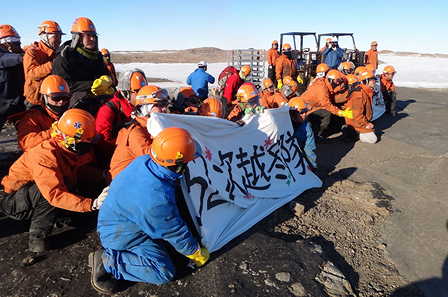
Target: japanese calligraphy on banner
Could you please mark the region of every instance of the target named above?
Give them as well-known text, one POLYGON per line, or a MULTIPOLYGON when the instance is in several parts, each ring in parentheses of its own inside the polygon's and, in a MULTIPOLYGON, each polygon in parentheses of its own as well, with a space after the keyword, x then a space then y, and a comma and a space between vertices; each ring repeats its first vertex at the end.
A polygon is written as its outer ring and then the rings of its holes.
POLYGON ((156 135, 165 128, 173 126, 186 128, 201 146, 202 156, 189 163, 181 183, 183 192, 191 215, 198 231, 202 238, 202 244, 212 252, 217 250, 234 238, 248 229, 275 210, 296 197, 305 190, 323 185, 321 180, 312 173, 293 135, 292 126, 290 121, 288 107, 284 106, 276 109, 268 109, 263 114, 247 115, 242 119, 247 123, 242 127, 235 123, 219 118, 196 116, 161 114, 152 114, 147 125, 150 134, 156 135))

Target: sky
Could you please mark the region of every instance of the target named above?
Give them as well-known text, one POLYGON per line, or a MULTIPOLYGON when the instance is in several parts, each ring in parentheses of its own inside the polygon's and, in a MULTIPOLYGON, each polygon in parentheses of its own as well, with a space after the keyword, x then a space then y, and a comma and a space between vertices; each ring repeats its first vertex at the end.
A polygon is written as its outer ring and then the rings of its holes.
MULTIPOLYGON (((46 6, 46 2, 26 0, 18 2, 2 0, 1 6, 2 14, 0 24, 11 24, 21 34, 23 46, 39 39, 37 27, 45 20, 57 21, 66 34, 62 41, 69 40, 72 22, 79 17, 86 17, 92 20, 99 34, 99 45, 112 51, 163 50, 175 50, 202 47, 215 47, 226 50, 251 48, 268 49, 274 39, 279 39, 280 33, 293 32, 315 32, 319 34, 334 32, 354 33, 356 45, 359 50, 368 50, 372 41, 378 41, 378 51, 383 50, 448 54, 448 18, 445 14, 448 10, 448 0, 420 1, 412 0, 344 1, 280 1, 252 0, 238 1, 234 0, 218 1, 209 0, 181 1, 176 0, 158 1, 137 0, 131 1, 58 1, 46 6)), ((304 47, 315 47, 306 43, 304 47)), ((351 47, 342 43, 341 47, 351 47)))
MULTIPOLYGON (((380 74, 386 65, 392 65, 397 72, 394 78, 395 85, 399 87, 448 89, 448 82, 446 79, 446 75, 448 67, 448 59, 444 59, 414 55, 402 56, 394 54, 383 54, 378 57, 383 61, 378 67, 377 73, 380 74), (417 73, 425 73, 425 75, 414 75, 417 73)), ((143 70, 148 77, 163 78, 171 80, 173 82, 167 82, 149 83, 158 85, 159 87, 171 89, 187 86, 186 81, 189 74, 197 68, 197 63, 167 63, 163 64, 147 63, 128 63, 126 64, 115 64, 116 72, 122 72, 135 68, 139 68, 143 70)), ((224 62, 222 63, 208 63, 207 72, 216 78, 218 77, 220 72, 228 65, 224 62)), ((213 84, 209 85, 210 88, 217 87, 217 81, 213 84)))

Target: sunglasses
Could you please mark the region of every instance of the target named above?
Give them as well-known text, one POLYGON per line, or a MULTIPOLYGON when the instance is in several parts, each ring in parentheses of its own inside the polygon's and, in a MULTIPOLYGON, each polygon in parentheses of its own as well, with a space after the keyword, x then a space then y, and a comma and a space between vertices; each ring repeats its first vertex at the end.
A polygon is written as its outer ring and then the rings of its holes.
POLYGON ((50 95, 51 100, 58 102, 61 101, 66 101, 70 100, 71 96, 71 95, 66 94, 68 95, 51 96, 50 95))

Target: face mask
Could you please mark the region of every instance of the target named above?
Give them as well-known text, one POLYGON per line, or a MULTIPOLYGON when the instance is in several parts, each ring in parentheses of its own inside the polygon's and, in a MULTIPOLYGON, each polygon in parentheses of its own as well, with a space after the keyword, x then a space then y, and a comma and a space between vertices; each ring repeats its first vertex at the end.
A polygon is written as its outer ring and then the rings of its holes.
POLYGON ((93 145, 92 143, 84 142, 80 142, 76 143, 72 146, 70 146, 73 151, 79 155, 83 155, 89 152, 91 149, 93 145))
POLYGON ((68 108, 68 103, 64 105, 60 106, 52 105, 47 103, 46 106, 52 111, 58 115, 62 115, 68 108))
POLYGON ((183 163, 182 165, 178 165, 168 166, 166 167, 171 171, 172 171, 176 173, 182 173, 182 175, 185 171, 187 167, 187 163, 183 163))
POLYGON ((285 52, 286 57, 289 59, 291 59, 292 55, 292 53, 290 52, 285 52))
POLYGON ((330 83, 333 89, 333 90, 339 85, 335 82, 333 81, 330 83))

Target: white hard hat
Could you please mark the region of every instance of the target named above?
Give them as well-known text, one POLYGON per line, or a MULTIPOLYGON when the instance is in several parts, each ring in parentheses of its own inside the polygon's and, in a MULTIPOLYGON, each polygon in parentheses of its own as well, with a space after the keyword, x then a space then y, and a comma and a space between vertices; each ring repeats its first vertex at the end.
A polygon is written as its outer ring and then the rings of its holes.
POLYGON ((205 61, 201 61, 198 63, 198 67, 207 67, 207 65, 205 61))
POLYGON ((336 36, 333 36, 331 40, 331 42, 338 42, 338 40, 336 36))

